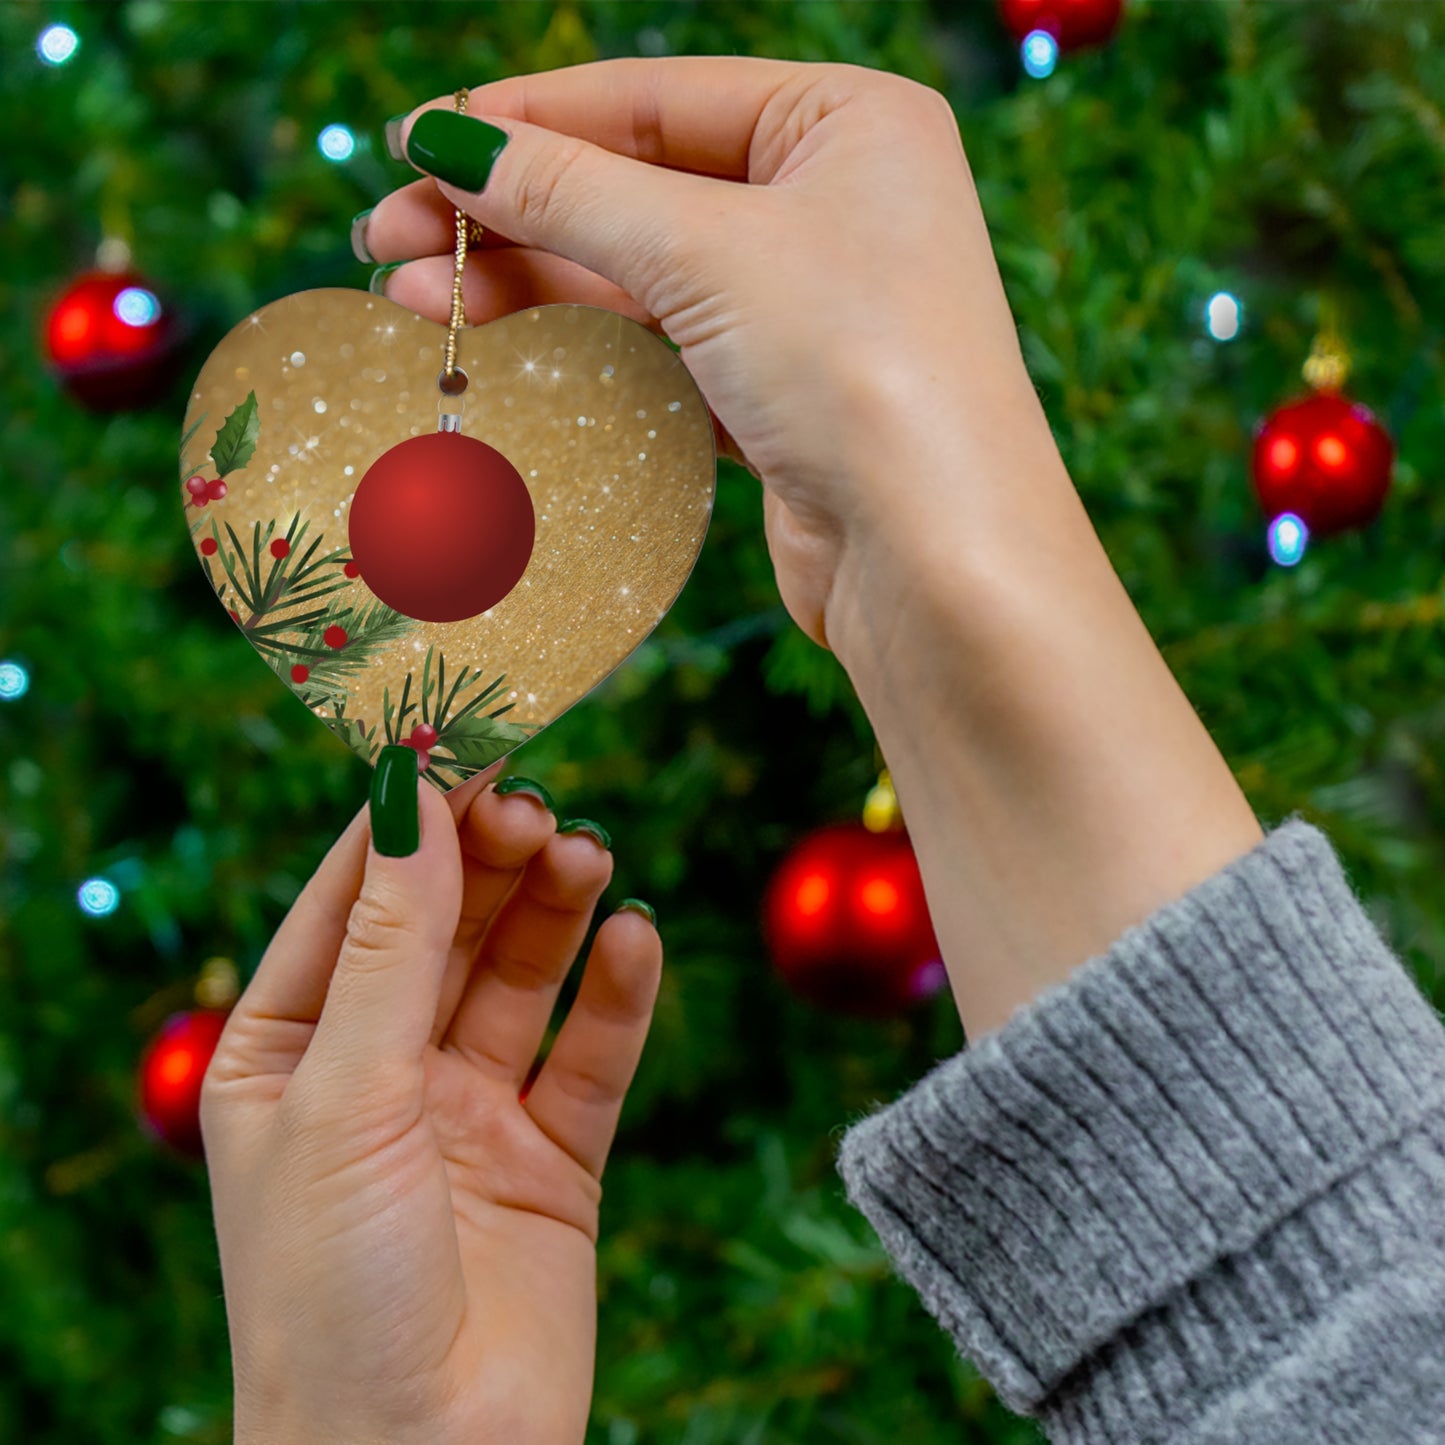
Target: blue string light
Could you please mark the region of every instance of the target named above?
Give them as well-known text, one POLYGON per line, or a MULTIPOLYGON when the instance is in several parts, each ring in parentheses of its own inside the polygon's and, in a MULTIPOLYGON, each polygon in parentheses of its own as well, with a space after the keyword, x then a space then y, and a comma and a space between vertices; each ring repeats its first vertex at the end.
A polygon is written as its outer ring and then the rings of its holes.
POLYGON ((73 58, 79 47, 79 38, 74 30, 63 24, 52 24, 42 31, 36 42, 36 53, 45 64, 55 67, 63 65, 73 58))
POLYGON ((24 666, 12 660, 0 661, 0 701, 8 702, 18 700, 28 691, 30 680, 28 672, 24 666))
POLYGON ((320 132, 317 142, 318 148, 324 157, 334 163, 341 163, 351 158, 356 148, 356 141, 353 133, 346 125, 332 124, 327 126, 320 132))
POLYGON ((105 917, 114 912, 120 901, 120 891, 109 879, 95 877, 86 880, 78 890, 77 899, 81 910, 91 917, 105 917))
POLYGON ((1021 55, 1023 67, 1028 75, 1036 79, 1047 78, 1055 71, 1059 55, 1059 45, 1054 36, 1047 31, 1040 29, 1029 33, 1021 44, 1021 55))
POLYGON ((117 295, 113 304, 114 315, 125 324, 134 327, 143 327, 151 324, 158 319, 161 313, 161 306, 157 297, 149 290, 138 287, 127 287, 117 295))
POLYGON ((1268 528, 1268 549, 1272 560, 1280 566, 1289 567, 1297 565, 1305 554, 1310 532, 1302 518, 1293 513, 1285 512, 1273 519, 1268 528))

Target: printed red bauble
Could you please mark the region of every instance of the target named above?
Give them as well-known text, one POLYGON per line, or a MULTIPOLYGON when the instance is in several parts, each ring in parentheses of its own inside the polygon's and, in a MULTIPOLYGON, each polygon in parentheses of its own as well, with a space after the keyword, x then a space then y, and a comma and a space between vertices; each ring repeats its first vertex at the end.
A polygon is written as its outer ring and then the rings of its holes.
POLYGON ((1052 35, 1063 52, 1106 42, 1116 29, 1122 13, 1124 0, 999 0, 1000 16, 1012 35, 1020 42, 1035 31, 1042 30, 1052 35))
POLYGON ((134 273, 99 271, 82 275, 63 292, 47 315, 44 342, 47 358, 70 394, 90 408, 105 411, 137 408, 157 399, 173 379, 179 354, 179 327, 148 282, 134 273))
POLYGON ((897 1014, 935 994, 946 979, 928 912, 917 863, 906 834, 900 830, 877 833, 852 823, 829 826, 805 838, 786 858, 771 881, 764 904, 764 928, 774 965, 787 984, 799 995, 835 1012, 861 1016, 897 1014))
POLYGON ((531 555, 536 533, 532 500, 519 472, 501 453, 477 439, 457 432, 438 432, 412 438, 388 449, 366 472, 349 507, 349 542, 363 581, 381 601, 409 617, 430 622, 454 622, 476 616, 502 600, 521 579, 531 555))
POLYGON ((1302 519, 1312 534, 1320 536, 1366 526, 1378 515, 1389 489, 1394 450, 1390 436, 1369 409, 1335 392, 1319 392, 1279 407, 1258 428, 1252 453, 1252 475, 1257 498, 1269 519, 1290 511, 1302 519))
POLYGON ((228 1016, 227 1010, 201 1009, 170 1016, 148 1046, 139 1064, 139 1110, 142 1121, 150 1131, 180 1152, 199 1157, 204 1155, 199 1116, 201 1086, 228 1016))

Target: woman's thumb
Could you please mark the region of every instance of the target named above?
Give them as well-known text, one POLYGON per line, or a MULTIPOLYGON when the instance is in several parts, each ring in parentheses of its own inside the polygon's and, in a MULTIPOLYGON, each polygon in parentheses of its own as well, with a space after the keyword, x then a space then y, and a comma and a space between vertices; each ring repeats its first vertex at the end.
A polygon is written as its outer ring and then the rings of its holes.
POLYGON ((721 182, 655 166, 509 116, 490 119, 438 107, 423 109, 388 137, 399 157, 437 180, 442 191, 455 206, 518 244, 535 247, 574 261, 619 286, 656 314, 649 301, 662 281, 677 282, 672 267, 689 252, 692 218, 713 213, 704 203, 721 199, 721 182))
POLYGON ((420 1061, 434 1025, 447 958, 456 934, 462 898, 461 858, 454 820, 443 796, 418 777, 416 751, 395 744, 382 749, 373 775, 370 808, 371 835, 361 891, 349 914, 346 931, 316 1030, 307 1051, 307 1065, 333 1081, 341 1075, 354 1084, 401 1076, 420 1061))

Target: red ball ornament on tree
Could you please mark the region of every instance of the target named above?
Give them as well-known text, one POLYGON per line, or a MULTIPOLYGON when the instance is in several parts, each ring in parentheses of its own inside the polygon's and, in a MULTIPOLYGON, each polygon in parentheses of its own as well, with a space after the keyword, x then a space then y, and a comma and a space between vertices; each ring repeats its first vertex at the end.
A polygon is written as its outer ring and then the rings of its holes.
POLYGON ((228 1017, 228 1010, 201 1009, 170 1016, 146 1049, 139 1066, 139 1113, 147 1129, 182 1153, 198 1157, 204 1154, 199 1118, 199 1107, 202 1082, 228 1017))
POLYGON ((1258 428, 1252 452, 1253 485, 1263 510, 1270 519, 1290 511, 1302 519, 1312 534, 1320 536, 1366 526, 1376 518, 1388 493, 1394 454, 1393 442, 1369 409, 1335 392, 1322 391, 1279 407, 1258 428))
POLYGON ((81 276, 62 293, 47 315, 44 341, 47 358, 71 395, 92 409, 106 411, 136 408, 155 400, 173 378, 178 355, 179 331, 174 318, 145 280, 131 272, 96 271, 81 276))
POLYGON ((783 862, 770 884, 764 904, 764 927, 775 968, 797 994, 835 1012, 860 1016, 897 1014, 938 992, 946 978, 928 912, 916 860, 906 834, 900 830, 874 833, 860 824, 841 824, 821 829, 803 840, 783 862))
POLYGON ((535 518, 531 498, 519 472, 500 452, 478 440, 454 431, 415 436, 389 449, 365 473, 349 508, 349 542, 363 582, 383 603, 419 621, 450 622, 471 618, 500 602, 517 584, 527 567, 535 540, 535 518))
POLYGON ((1034 31, 1043 31, 1053 36, 1061 51, 1069 51, 1108 41, 1116 29, 1122 13, 1124 0, 999 0, 1000 17, 1014 38, 1021 43, 1034 31))

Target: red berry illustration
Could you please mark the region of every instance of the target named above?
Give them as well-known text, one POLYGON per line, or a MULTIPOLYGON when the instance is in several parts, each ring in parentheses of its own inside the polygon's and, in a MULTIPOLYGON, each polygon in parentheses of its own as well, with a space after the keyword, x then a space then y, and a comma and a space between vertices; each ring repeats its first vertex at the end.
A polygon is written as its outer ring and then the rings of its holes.
POLYGON ((424 749, 417 749, 418 765, 418 774, 423 773, 430 764, 430 759, 429 752, 424 749))
POLYGON ((218 550, 218 543, 214 537, 205 537, 200 543, 200 550, 203 555, 210 556, 215 555, 218 550))
POLYGON ((209 499, 205 493, 193 494, 191 500, 193 505, 198 508, 206 506, 209 499))
POLYGON ((348 636, 345 630, 337 624, 327 627, 323 635, 323 640, 327 646, 337 650, 346 645, 348 636))
POLYGON ((348 561, 343 567, 344 575, 348 578, 357 578, 360 574, 360 570, 357 564, 353 561, 348 561))
POLYGON ((296 664, 291 668, 290 675, 293 682, 299 684, 305 683, 309 677, 309 668, 301 664, 296 664))
POLYGON ((206 492, 208 499, 213 500, 221 500, 228 494, 228 487, 224 480, 218 478, 208 482, 206 492))
POLYGON ((279 538, 270 543, 270 551, 272 556, 277 559, 284 559, 290 553, 290 545, 288 541, 283 538, 279 538))
POLYGON ((204 496, 210 484, 202 475, 194 475, 185 481, 185 489, 193 496, 204 496))
POLYGON ((427 723, 419 723, 413 729, 407 744, 421 750, 428 750, 435 745, 438 739, 438 734, 435 727, 427 723))

